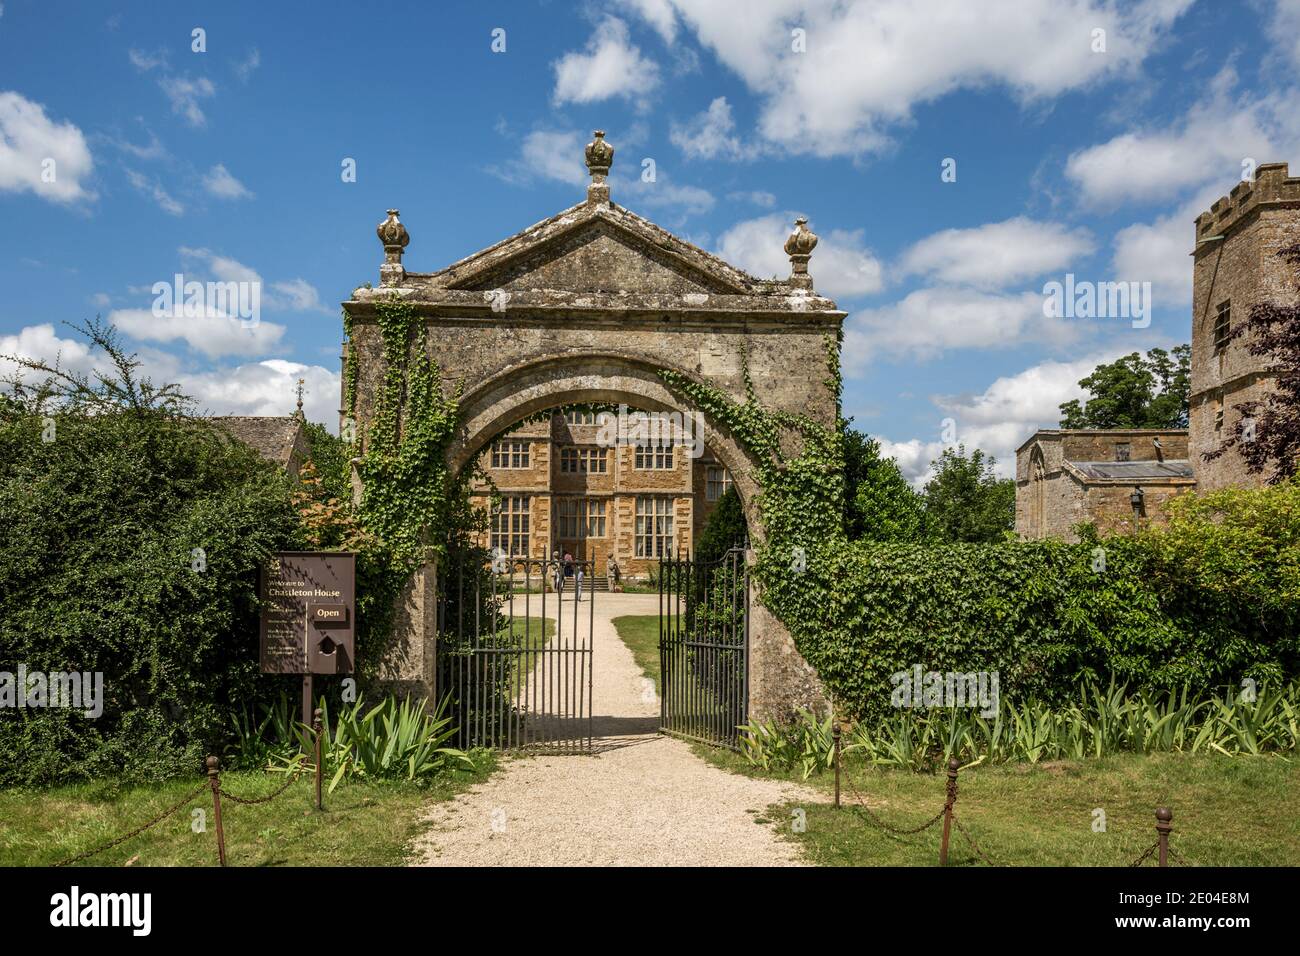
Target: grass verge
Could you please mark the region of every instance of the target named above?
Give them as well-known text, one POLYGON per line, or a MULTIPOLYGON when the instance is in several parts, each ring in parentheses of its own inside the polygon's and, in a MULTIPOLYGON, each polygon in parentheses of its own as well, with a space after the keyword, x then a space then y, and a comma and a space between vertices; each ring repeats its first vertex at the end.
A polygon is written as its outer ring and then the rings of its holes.
MULTIPOLYGON (((1300 786, 1300 766, 1284 759, 1167 754, 1123 755, 1092 760, 971 767, 960 772, 956 816, 988 859, 1000 866, 1127 866, 1156 840, 1154 810, 1159 804, 1172 807, 1174 830, 1169 843, 1187 866, 1300 866, 1300 821, 1281 810, 1300 786)), ((892 835, 868 823, 865 814, 852 808, 859 796, 885 822, 899 828, 915 827, 943 808, 946 776, 870 767, 846 757, 842 809, 833 807, 834 774, 823 773, 805 782, 816 798, 773 805, 760 819, 800 846, 810 863, 835 866, 937 866, 942 822, 917 835, 892 835)), ((765 772, 752 766, 740 755, 699 746, 700 756, 727 770, 767 779, 798 780, 796 772, 765 772)), ((951 835, 949 865, 986 865, 956 829, 951 835)))
MULTIPOLYGON (((455 770, 425 786, 391 781, 346 782, 324 798, 325 810, 315 811, 313 780, 305 776, 268 804, 244 805, 222 798, 222 811, 228 866, 392 866, 404 864, 411 841, 422 831, 422 810, 433 802, 446 800, 486 778, 496 765, 490 752, 477 752, 475 770, 455 770)), ((107 781, 42 789, 0 790, 0 866, 48 866, 104 843, 144 823, 180 800, 201 782, 198 776, 156 785, 130 785, 107 781)), ((217 866, 216 841, 211 793, 206 787, 193 801, 154 828, 77 865, 90 866, 217 866)), ((257 772, 222 773, 221 788, 246 799, 267 796, 284 783, 282 775, 257 772)))

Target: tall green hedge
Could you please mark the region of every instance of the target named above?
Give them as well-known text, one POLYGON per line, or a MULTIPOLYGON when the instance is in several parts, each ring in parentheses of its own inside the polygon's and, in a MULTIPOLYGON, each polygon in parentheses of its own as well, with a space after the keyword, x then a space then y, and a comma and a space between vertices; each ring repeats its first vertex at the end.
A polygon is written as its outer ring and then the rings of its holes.
POLYGON ((202 756, 218 747, 229 730, 230 715, 271 688, 258 674, 257 569, 271 551, 298 546, 299 526, 283 471, 202 421, 141 409, 55 416, 53 441, 45 441, 43 420, 15 406, 0 407, 0 671, 103 672, 104 714, 95 720, 69 709, 0 709, 0 785, 40 784, 107 774, 156 779, 200 769, 202 756))
POLYGON ((860 543, 827 547, 809 561, 805 575, 768 566, 764 601, 781 612, 803 653, 817 669, 843 713, 876 718, 888 711, 892 674, 920 665, 926 671, 999 671, 1001 694, 1052 699, 1070 695, 1081 679, 1120 680, 1135 687, 1174 688, 1189 684, 1203 692, 1248 678, 1271 683, 1300 673, 1300 484, 1188 497, 1176 503, 1171 525, 1137 535, 1069 544, 1057 541, 941 546, 860 543))

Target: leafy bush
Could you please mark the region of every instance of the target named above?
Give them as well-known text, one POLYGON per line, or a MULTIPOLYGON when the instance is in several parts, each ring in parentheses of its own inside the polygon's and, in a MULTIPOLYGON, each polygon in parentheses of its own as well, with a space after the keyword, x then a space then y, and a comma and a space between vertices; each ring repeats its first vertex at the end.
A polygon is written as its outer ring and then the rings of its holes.
POLYGON ((0 416, 0 650, 0 671, 103 672, 104 715, 92 720, 70 709, 0 709, 0 785, 49 783, 110 773, 159 779, 196 766, 226 735, 230 701, 254 699, 270 685, 258 675, 256 572, 269 553, 297 542, 298 526, 284 472, 212 426, 157 410, 127 409, 54 413, 55 441, 42 441, 43 417, 11 404, 0 416))
POLYGON ((1232 490, 1176 499, 1168 527, 1100 540, 1089 532, 1076 545, 1055 541, 939 546, 859 543, 827 546, 810 553, 807 574, 791 575, 776 550, 763 556, 764 601, 781 612, 806 657, 817 669, 844 715, 875 720, 889 711, 890 675, 919 664, 927 671, 999 671, 1002 694, 1054 703, 1067 698, 1081 681, 1116 682, 1153 689, 1207 688, 1248 679, 1276 684, 1300 674, 1300 483, 1255 490, 1232 490))

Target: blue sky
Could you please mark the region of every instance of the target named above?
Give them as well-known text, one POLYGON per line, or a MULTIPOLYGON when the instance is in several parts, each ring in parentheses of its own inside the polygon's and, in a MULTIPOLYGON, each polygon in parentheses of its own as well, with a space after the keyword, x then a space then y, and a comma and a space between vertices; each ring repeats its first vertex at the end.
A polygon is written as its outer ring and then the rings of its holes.
POLYGON ((72 3, 1 0, 0 38, 0 351, 93 364, 64 322, 102 313, 120 327, 156 379, 176 380, 214 413, 285 414, 293 408, 293 382, 306 378, 308 416, 336 425, 340 303, 357 284, 379 281, 376 225, 394 205, 411 233, 407 268, 432 272, 583 198, 582 146, 598 126, 616 148, 612 198, 756 275, 789 274, 781 244, 797 213, 822 237, 810 266, 817 288, 846 310, 846 410, 920 481, 951 418, 958 440, 996 453, 1006 474, 1015 447, 1037 427, 1055 425, 1057 407, 1098 360, 1189 340, 1192 220, 1255 164, 1300 159, 1300 0, 1143 0, 1118 4, 1096 0, 862 0, 858 2, 615 0, 601 3, 72 3), (174 276, 261 279, 262 321, 252 330, 222 316, 183 323, 151 316, 152 285, 174 276), (1153 320, 1045 318, 1043 285, 1069 273, 1081 280, 1151 282, 1153 320), (344 160, 356 160, 356 182, 343 182, 344 160), (942 180, 944 159, 956 160, 956 181, 942 180), (655 182, 640 180, 644 159, 654 160, 655 182), (194 52, 194 29, 204 30, 204 52, 194 52))

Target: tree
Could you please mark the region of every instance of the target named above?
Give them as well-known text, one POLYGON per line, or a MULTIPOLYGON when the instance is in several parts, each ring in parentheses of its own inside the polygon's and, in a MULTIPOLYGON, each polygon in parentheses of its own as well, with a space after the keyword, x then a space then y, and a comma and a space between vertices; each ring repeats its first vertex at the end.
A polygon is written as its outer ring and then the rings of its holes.
POLYGON ((932 465, 936 472, 924 488, 925 537, 934 542, 957 543, 989 543, 1002 541, 1014 525, 1015 486, 1011 479, 998 479, 994 473, 996 459, 977 448, 967 457, 964 446, 946 448, 932 465))
POLYGON ((138 359, 121 351, 112 329, 95 322, 78 327, 107 358, 91 375, 19 357, 8 399, 0 404, 0 561, 0 671, 102 674, 102 713, 94 720, 67 708, 0 710, 0 786, 41 784, 122 774, 128 778, 162 778, 190 772, 228 740, 233 703, 268 700, 283 683, 258 674, 258 571, 270 553, 305 544, 284 471, 208 422, 182 414, 190 404, 174 385, 155 387, 137 376, 138 359), (46 376, 40 383, 21 383, 21 372, 46 376))
POLYGON ((850 427, 848 419, 844 425, 845 485, 845 527, 849 539, 884 542, 920 540, 923 521, 923 502, 902 473, 895 459, 882 457, 878 441, 850 427))
POLYGON ((1077 384, 1089 391, 1090 396, 1083 406, 1075 399, 1060 405, 1062 428, 1187 428, 1190 390, 1190 347, 1183 343, 1170 352, 1157 348, 1149 349, 1145 358, 1137 351, 1107 364, 1102 364, 1077 384))
POLYGON ((702 562, 714 562, 720 560, 731 548, 744 546, 747 536, 747 525, 739 495, 733 486, 723 494, 705 524, 696 549, 696 559, 702 562))
MULTIPOLYGON (((1204 455, 1206 461, 1216 459, 1232 448, 1238 446, 1250 474, 1260 474, 1272 467, 1266 481, 1274 485, 1295 476, 1300 456, 1300 305, 1285 306, 1274 303, 1258 303, 1251 307, 1247 321, 1230 332, 1230 339, 1250 336, 1246 346, 1251 355, 1271 360, 1270 373, 1276 377, 1276 384, 1265 400, 1240 403, 1234 406, 1241 416, 1231 433, 1218 448, 1204 455)), ((1277 253, 1300 273, 1300 243, 1282 249, 1277 253)))

